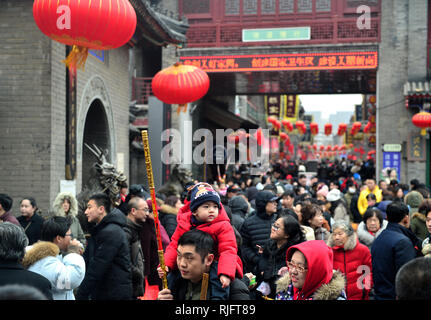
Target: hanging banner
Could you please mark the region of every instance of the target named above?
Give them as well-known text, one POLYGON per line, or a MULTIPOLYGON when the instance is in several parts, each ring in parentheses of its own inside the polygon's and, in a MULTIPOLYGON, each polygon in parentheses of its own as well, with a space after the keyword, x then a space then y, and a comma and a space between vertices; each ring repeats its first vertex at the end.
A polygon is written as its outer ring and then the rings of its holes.
MULTIPOLYGON (((265 106, 267 117, 273 117, 277 119, 278 120, 280 119, 282 106, 281 101, 282 100, 280 95, 267 95, 264 100, 265 102, 265 106)), ((276 128, 275 129, 273 125, 272 128, 269 132, 270 136, 279 136, 279 129, 276 128)))
POLYGON ((299 96, 297 95, 283 95, 284 101, 283 107, 284 111, 283 119, 286 120, 291 121, 295 121, 298 119, 299 107, 299 96))

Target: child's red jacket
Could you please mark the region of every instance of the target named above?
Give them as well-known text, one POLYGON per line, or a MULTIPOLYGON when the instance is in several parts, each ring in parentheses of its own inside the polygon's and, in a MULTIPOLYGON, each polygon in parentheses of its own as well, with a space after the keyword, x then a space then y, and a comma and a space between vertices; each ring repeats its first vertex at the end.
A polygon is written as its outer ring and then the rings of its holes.
MULTIPOLYGON (((234 231, 223 205, 221 205, 218 217, 211 222, 198 225, 196 228, 211 235, 216 244, 215 260, 218 260, 218 276, 223 275, 221 274, 228 276, 233 282, 236 273, 239 278, 243 278, 243 267, 242 262, 237 253, 237 245, 234 231)), ((185 232, 190 231, 193 227, 191 221, 192 213, 189 207, 189 203, 186 203, 179 211, 177 218, 177 226, 175 231, 171 238, 171 241, 165 252, 165 262, 169 269, 176 269, 177 247, 178 240, 185 232)))

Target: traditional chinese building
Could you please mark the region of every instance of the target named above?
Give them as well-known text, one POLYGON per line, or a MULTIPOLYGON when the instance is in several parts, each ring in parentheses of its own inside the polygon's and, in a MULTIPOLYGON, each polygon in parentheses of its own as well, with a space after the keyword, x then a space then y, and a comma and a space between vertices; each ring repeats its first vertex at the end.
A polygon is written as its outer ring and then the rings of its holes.
MULTIPOLYGON (((326 94, 359 93, 364 95, 361 121, 364 128, 370 121, 373 126, 365 135, 362 131, 356 138, 366 136, 366 147, 376 148, 376 179, 380 178, 380 172, 388 165, 398 170, 402 183, 418 178, 429 184, 429 137, 419 136, 419 130, 411 122, 412 115, 422 109, 429 109, 429 50, 430 46, 429 23, 430 2, 426 0, 413 1, 301 0, 228 0, 222 1, 200 0, 172 0, 166 2, 188 18, 187 45, 178 50, 181 62, 201 67, 209 73, 211 84, 209 93, 185 114, 180 114, 177 120, 173 115, 173 125, 181 130, 184 122, 193 119, 193 128, 232 128, 260 126, 266 124, 265 96, 283 96, 306 94, 326 94), (244 97, 245 104, 239 108, 238 100, 235 96, 244 97), (399 150, 397 155, 383 150, 399 150), (400 145, 393 149, 389 146, 400 145)), ((281 98, 280 118, 293 116, 299 112, 287 108, 286 98, 281 98)))
MULTIPOLYGON (((39 208, 46 214, 59 190, 72 190, 78 194, 89 179, 91 166, 97 160, 85 145, 95 145, 107 151, 106 158, 129 178, 132 173, 129 164, 141 156, 138 150, 130 146, 131 132, 136 132, 136 127, 130 125, 129 107, 132 99, 134 77, 151 77, 162 67, 162 46, 181 44, 185 39, 185 25, 167 12, 158 12, 150 5, 159 1, 130 0, 137 14, 137 29, 129 43, 117 49, 105 51, 90 51, 84 70, 78 70, 76 79, 71 82, 63 61, 67 54, 67 47, 46 37, 36 26, 32 12, 33 0, 6 0, 0 2, 0 31, 2 42, 0 49, 0 146, 0 192, 9 194, 14 200, 13 212, 18 215, 20 197, 31 196, 37 200, 39 208)), ((147 124, 136 122, 138 128, 145 128, 147 124)))

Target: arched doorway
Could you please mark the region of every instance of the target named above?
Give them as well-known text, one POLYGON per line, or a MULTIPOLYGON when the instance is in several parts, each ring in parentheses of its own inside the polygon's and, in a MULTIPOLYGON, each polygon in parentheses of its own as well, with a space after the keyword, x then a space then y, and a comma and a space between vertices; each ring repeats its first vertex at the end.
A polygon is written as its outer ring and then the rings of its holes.
MULTIPOLYGON (((91 177, 91 169, 93 165, 97 160, 94 154, 84 145, 88 144, 91 148, 94 145, 103 150, 111 150, 111 144, 109 132, 108 120, 103 103, 99 99, 95 99, 91 104, 88 110, 84 126, 82 157, 82 185, 85 186, 91 177)), ((110 157, 110 151, 106 155, 106 160, 111 163, 112 159, 110 157)))

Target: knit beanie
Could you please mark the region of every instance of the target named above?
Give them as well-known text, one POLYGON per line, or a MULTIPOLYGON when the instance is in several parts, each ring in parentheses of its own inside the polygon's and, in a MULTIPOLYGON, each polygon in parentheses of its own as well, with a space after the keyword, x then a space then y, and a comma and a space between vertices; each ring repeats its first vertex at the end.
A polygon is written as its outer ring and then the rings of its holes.
POLYGON ((198 184, 190 191, 190 208, 192 212, 196 211, 197 208, 204 203, 208 201, 212 201, 216 203, 220 210, 221 206, 220 204, 221 202, 220 197, 218 193, 208 185, 198 184))

